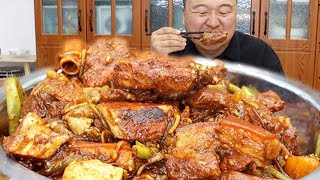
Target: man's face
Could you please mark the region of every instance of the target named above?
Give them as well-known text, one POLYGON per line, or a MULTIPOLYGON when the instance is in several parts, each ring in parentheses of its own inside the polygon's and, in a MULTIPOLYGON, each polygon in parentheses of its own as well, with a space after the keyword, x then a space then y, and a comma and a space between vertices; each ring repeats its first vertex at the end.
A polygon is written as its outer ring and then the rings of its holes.
POLYGON ((185 27, 188 32, 209 31, 221 31, 229 33, 227 39, 225 42, 215 45, 210 46, 210 47, 202 45, 198 40, 193 40, 194 43, 203 48, 213 50, 225 45, 229 43, 235 31, 237 22, 237 5, 236 0, 186 0, 185 2, 184 19, 184 23, 185 27))

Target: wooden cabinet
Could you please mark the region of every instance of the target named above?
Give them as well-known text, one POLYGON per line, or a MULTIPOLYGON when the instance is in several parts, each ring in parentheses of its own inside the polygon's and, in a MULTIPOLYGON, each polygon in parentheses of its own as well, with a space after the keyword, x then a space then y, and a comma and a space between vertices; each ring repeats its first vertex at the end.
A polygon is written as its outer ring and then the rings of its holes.
POLYGON ((59 64, 58 59, 58 55, 62 50, 63 52, 63 47, 59 44, 54 45, 54 44, 51 43, 47 44, 44 43, 42 44, 39 43, 37 46, 37 63, 38 67, 43 67, 52 66, 57 67, 58 63, 59 64))
MULTIPOLYGON (((316 54, 314 70, 314 88, 320 92, 320 8, 319 8, 318 9, 318 14, 317 12, 318 17, 317 30, 317 40, 315 44, 316 48, 316 54)), ((320 0, 319 0, 318 5, 319 3, 319 7, 320 7, 320 0)))
POLYGON ((238 0, 238 27, 241 27, 240 23, 250 24, 250 29, 249 33, 240 28, 239 30, 261 39, 268 43, 276 52, 280 59, 287 78, 298 80, 311 87, 314 87, 315 57, 315 42, 317 30, 317 20, 318 2, 311 0, 268 0, 264 1, 254 0, 238 0), (251 11, 249 16, 247 12, 242 15, 250 18, 250 23, 243 22, 241 19, 247 19, 241 17, 242 6, 246 7, 250 7, 251 11))
POLYGON ((141 4, 140 0, 87 0, 86 9, 86 15, 87 33, 86 42, 89 44, 94 43, 97 39, 102 38, 119 37, 127 41, 130 47, 136 49, 140 49, 141 44, 140 29, 141 28, 140 21, 141 4))
POLYGON ((319 39, 320 40, 318 36, 318 41, 316 53, 316 57, 314 69, 314 88, 320 92, 320 48, 319 41, 320 43, 319 39))
POLYGON ((311 87, 319 87, 314 76, 315 71, 319 71, 316 67, 320 67, 315 60, 317 24, 317 15, 319 4, 317 1, 309 0, 268 0, 264 1, 254 0, 238 0, 238 25, 238 30, 261 39, 268 43, 276 52, 280 59, 287 78, 298 80, 311 87), (249 6, 251 11, 249 16, 247 10, 249 6), (247 28, 250 24, 250 29, 248 32, 247 28), (248 16, 249 18, 250 23, 248 23, 248 16), (241 24, 245 25, 244 29, 241 24))
POLYGON ((141 26, 140 22, 141 2, 140 0, 34 0, 35 9, 37 56, 37 63, 40 68, 49 65, 54 66, 58 65, 57 57, 59 53, 71 49, 80 49, 93 43, 100 38, 110 38, 117 37, 128 41, 130 49, 141 49, 141 26))
POLYGON ((35 10, 36 41, 37 57, 37 63, 39 67, 50 66, 57 66, 58 64, 57 58, 58 54, 66 49, 65 45, 67 42, 77 40, 82 43, 85 42, 86 35, 85 18, 85 1, 81 0, 34 0, 35 10))
POLYGON ((84 1, 78 0, 35 0, 35 10, 36 32, 36 42, 61 42, 65 41, 69 39, 78 39, 85 40, 85 35, 86 31, 83 23, 85 22, 85 16, 83 10, 85 7, 84 1))
POLYGON ((268 43, 275 50, 279 57, 287 77, 298 80, 312 87, 314 79, 315 55, 315 45, 317 25, 317 20, 318 2, 309 0, 272 0, 268 1, 261 1, 260 26, 260 32, 259 37, 268 43))

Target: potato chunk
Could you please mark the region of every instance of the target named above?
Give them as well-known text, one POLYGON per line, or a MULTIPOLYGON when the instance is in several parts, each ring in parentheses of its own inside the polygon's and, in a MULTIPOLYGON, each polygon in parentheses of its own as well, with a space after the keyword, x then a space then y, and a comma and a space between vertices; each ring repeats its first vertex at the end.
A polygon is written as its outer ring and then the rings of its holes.
POLYGON ((94 160, 80 161, 76 161, 67 166, 67 167, 64 172, 63 176, 63 180, 85 180, 89 179, 100 180, 122 180, 124 175, 124 171, 122 168, 113 166, 102 162, 96 159, 94 160))

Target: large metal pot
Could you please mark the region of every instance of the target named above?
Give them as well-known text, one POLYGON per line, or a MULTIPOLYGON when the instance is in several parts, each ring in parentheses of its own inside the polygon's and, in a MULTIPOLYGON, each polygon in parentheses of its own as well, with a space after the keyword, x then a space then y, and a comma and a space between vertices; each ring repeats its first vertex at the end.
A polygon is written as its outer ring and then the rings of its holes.
MULTIPOLYGON (((316 138, 320 131, 320 96, 319 98, 320 93, 313 91, 302 84, 294 81, 288 80, 278 75, 268 71, 246 65, 229 63, 225 63, 228 70, 228 77, 234 84, 252 85, 261 91, 272 90, 278 93, 283 100, 287 102, 288 108, 284 111, 279 112, 279 114, 284 115, 291 118, 292 124, 298 128, 299 132, 299 145, 302 151, 307 154, 314 152, 316 142, 316 138)), ((0 171, 12 179, 28 179, 32 180, 37 179, 46 179, 46 178, 29 170, 8 157, 0 145, 0 171)), ((45 72, 49 69, 42 69, 20 79, 24 88, 29 90, 45 78, 45 72)), ((0 87, 0 136, 3 136, 7 129, 7 120, 5 100, 4 89, 0 87)), ((302 179, 319 179, 320 175, 320 167, 317 170, 302 179)), ((203 64, 211 65, 215 64, 211 61, 203 58, 198 58, 197 61, 203 64)))

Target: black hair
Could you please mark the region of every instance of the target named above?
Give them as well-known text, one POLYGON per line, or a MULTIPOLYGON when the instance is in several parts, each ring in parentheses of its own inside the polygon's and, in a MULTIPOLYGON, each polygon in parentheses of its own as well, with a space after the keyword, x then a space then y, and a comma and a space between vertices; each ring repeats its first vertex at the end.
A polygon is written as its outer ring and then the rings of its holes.
MULTIPOLYGON (((183 7, 185 7, 186 1, 187 0, 183 0, 183 7)), ((237 3, 237 0, 236 1, 237 3)))

